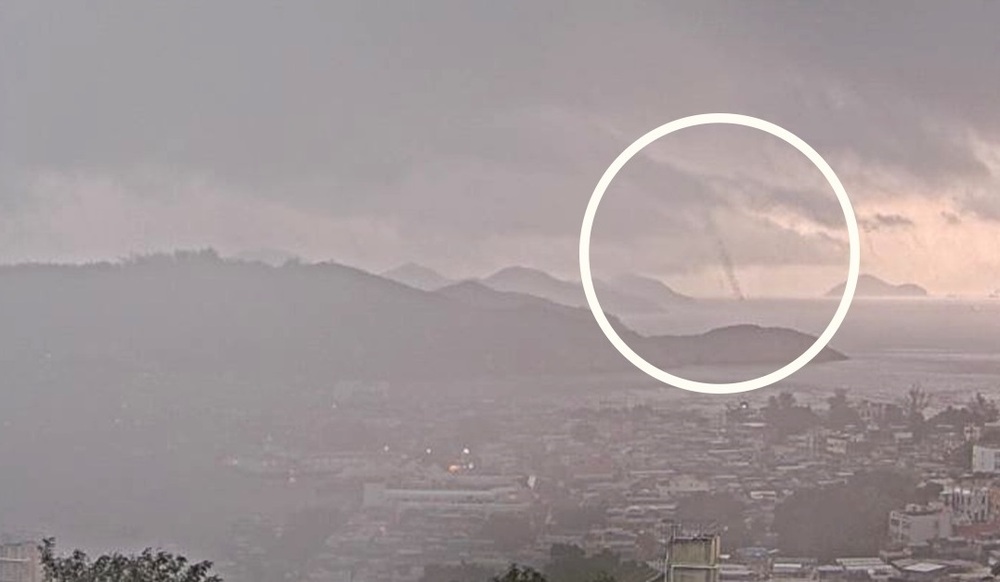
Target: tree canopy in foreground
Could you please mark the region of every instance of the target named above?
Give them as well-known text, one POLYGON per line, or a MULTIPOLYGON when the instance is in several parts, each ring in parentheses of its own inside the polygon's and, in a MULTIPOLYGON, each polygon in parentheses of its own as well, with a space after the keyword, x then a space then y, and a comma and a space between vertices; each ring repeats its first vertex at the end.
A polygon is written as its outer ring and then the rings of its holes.
POLYGON ((57 556, 54 539, 50 538, 44 540, 40 549, 42 565, 47 582, 223 582, 220 577, 211 573, 212 563, 207 561, 192 563, 185 557, 160 550, 156 551, 148 548, 136 556, 117 553, 103 555, 93 560, 85 553, 77 549, 68 556, 57 556))

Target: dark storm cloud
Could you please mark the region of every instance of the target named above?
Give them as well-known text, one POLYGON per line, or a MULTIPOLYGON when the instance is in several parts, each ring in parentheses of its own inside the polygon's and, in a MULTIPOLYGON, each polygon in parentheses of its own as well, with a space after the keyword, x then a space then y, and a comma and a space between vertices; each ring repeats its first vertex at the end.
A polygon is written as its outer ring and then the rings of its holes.
POLYGON ((859 226, 866 232, 872 232, 885 229, 902 228, 906 228, 914 226, 914 222, 910 219, 904 216, 896 214, 887 214, 877 213, 870 216, 858 218, 859 226))
MULTIPOLYGON (((796 132, 829 158, 903 175, 928 196, 942 185, 995 180, 971 148, 968 132, 1000 142, 1000 114, 993 104, 1000 91, 1000 35, 995 34, 1000 5, 730 3, 557 5, 447 2, 413 4, 216 2, 51 4, 21 1, 0 7, 0 152, 5 212, 32 191, 7 185, 42 171, 122 179, 146 168, 206 178, 245 204, 279 203, 300 212, 391 224, 400 240, 426 238, 471 245, 485 238, 538 236, 573 238, 587 199, 603 169, 628 143, 655 125, 683 115, 708 111, 736 111, 767 118, 796 132)), ((782 211, 835 230, 844 220, 833 197, 767 177, 702 173, 653 163, 622 181, 660 210, 606 218, 611 233, 687 238, 700 232, 700 216, 717 208, 750 220, 761 212, 782 211)), ((795 246, 791 238, 815 236, 764 221, 741 244, 795 246)), ((126 190, 127 195, 169 202, 176 193, 173 179, 126 190)), ((972 195, 957 204, 969 212, 993 218, 995 207, 972 195)), ((861 202, 890 192, 851 192, 861 202)), ((223 221, 216 227, 223 241, 231 227, 223 221)), ((774 254, 746 252, 749 261, 774 254)))
POLYGON ((961 201, 961 208, 964 213, 975 216, 982 219, 993 221, 1000 221, 1000 187, 996 190, 979 193, 965 197, 961 201))
POLYGON ((767 109, 789 120, 789 125, 801 128, 813 145, 846 148, 929 179, 942 175, 963 174, 982 176, 986 170, 963 141, 963 133, 971 128, 997 139, 1000 135, 1000 112, 990 104, 1000 92, 1000 63, 988 55, 1000 54, 1000 36, 992 32, 1000 15, 1000 6, 993 3, 972 3, 962 6, 926 1, 903 4, 890 3, 710 3, 702 22, 704 27, 726 37, 725 44, 749 49, 748 64, 756 73, 764 72, 764 58, 789 81, 781 83, 776 73, 761 75, 761 84, 768 83, 778 91, 794 91, 784 98, 775 98, 767 109), (790 96, 801 102, 796 106, 790 96))
POLYGON ((943 219, 950 225, 959 225, 962 221, 960 216, 952 212, 942 211, 940 214, 943 219))
POLYGON ((760 213, 780 211, 796 214, 802 218, 827 228, 840 230, 844 228, 844 214, 832 193, 823 191, 781 188, 758 182, 743 180, 741 181, 725 181, 726 191, 744 193, 743 204, 746 209, 760 213))

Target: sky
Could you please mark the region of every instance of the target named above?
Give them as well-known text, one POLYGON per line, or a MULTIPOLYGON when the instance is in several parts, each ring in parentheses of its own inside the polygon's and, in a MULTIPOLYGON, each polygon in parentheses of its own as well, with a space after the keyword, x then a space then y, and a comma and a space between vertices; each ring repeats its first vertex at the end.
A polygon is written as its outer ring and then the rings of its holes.
MULTIPOLYGON (((578 277, 577 248, 584 209, 601 174, 624 148, 647 131, 676 118, 706 112, 743 113, 779 124, 808 142, 832 165, 850 194, 862 231, 862 270, 895 282, 915 282, 938 294, 983 296, 1000 287, 1000 39, 1000 3, 856 2, 214 2, 137 3, 125 1, 76 3, 17 1, 0 3, 0 262, 101 260, 176 248, 214 247, 224 254, 278 248, 312 261, 331 260, 380 271, 412 260, 454 277, 481 275, 513 263, 537 267, 565 277, 578 277)), ((817 295, 846 277, 847 246, 843 215, 829 186, 802 155, 769 135, 736 126, 685 129, 656 143, 627 165, 604 197, 595 225, 592 258, 597 277, 627 272, 656 276, 688 293, 726 295, 722 255, 729 255, 747 296, 817 295)))

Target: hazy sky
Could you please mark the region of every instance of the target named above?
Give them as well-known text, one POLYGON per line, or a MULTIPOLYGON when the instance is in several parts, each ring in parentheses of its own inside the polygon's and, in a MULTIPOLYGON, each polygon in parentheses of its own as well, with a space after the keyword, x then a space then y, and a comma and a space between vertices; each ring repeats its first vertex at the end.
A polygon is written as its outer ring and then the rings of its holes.
MULTIPOLYGON (((360 2, 5 2, 0 5, 0 260, 87 260, 176 247, 215 247, 225 254, 263 247, 285 249, 311 260, 330 259, 379 270, 412 260, 454 275, 478 274, 515 262, 574 276, 580 221, 592 189, 611 160, 637 136, 673 118, 710 111, 746 113, 778 123, 811 143, 838 172, 853 200, 864 231, 863 269, 895 281, 915 281, 939 293, 986 294, 1000 285, 1000 3, 722 2, 360 2)), ((847 268, 843 220, 832 193, 806 159, 771 137, 740 128, 702 128, 671 136, 628 166, 606 196, 595 226, 594 265, 599 276, 621 269, 657 275, 689 292, 722 293, 719 244, 731 255, 748 294, 818 293, 843 278, 847 268)))

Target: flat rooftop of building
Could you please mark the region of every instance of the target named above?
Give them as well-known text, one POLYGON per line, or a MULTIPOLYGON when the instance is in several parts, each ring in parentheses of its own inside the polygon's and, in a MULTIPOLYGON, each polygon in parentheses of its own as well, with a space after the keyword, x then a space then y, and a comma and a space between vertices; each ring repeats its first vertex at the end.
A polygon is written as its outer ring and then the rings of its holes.
POLYGON ((947 568, 947 565, 929 562, 918 562, 902 568, 904 572, 921 573, 930 573, 942 571, 947 568))

